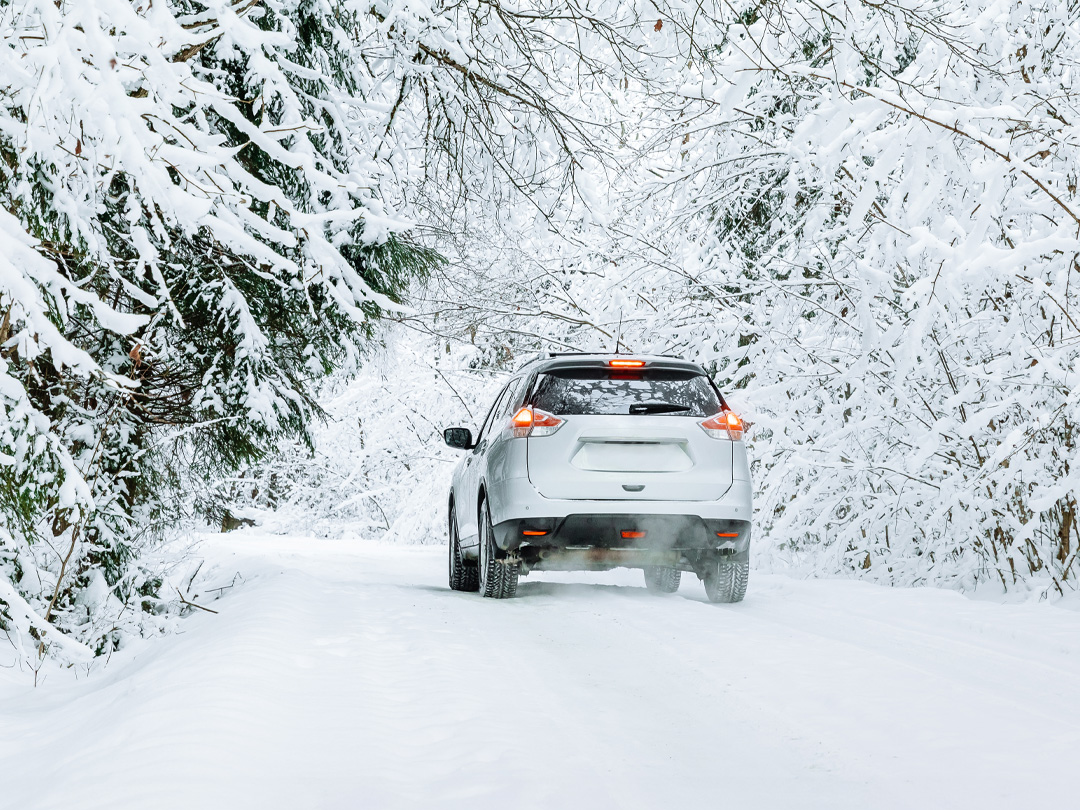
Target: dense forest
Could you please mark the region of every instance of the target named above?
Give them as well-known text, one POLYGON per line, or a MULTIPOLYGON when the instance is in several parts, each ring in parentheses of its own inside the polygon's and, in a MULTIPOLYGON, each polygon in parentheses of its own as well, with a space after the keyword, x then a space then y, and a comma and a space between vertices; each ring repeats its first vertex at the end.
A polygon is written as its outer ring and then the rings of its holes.
POLYGON ((495 380, 538 351, 612 348, 681 355, 702 363, 751 425, 759 564, 901 584, 1038 590, 1053 599, 1077 587, 1080 306, 1080 0, 541 0, 408 3, 384 0, 0 0, 0 630, 29 654, 74 658, 111 651, 130 633, 153 634, 183 608, 193 560, 168 544, 180 527, 254 519, 271 526, 440 543, 447 462, 439 432, 450 423, 474 424, 495 380))

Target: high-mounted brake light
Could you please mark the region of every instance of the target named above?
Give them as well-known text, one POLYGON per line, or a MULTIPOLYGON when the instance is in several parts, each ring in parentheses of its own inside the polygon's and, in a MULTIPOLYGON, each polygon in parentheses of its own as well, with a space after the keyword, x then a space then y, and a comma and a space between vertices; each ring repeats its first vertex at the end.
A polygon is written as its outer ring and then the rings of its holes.
POLYGON ((623 539, 640 539, 646 537, 646 532, 642 531, 633 531, 625 530, 620 532, 623 539))
POLYGON ((519 409, 511 419, 512 435, 516 438, 549 436, 554 433, 564 424, 564 420, 558 418, 544 411, 528 406, 519 409))
POLYGON ((737 532, 718 532, 715 534, 719 537, 728 538, 737 538, 740 534, 737 532))
POLYGON ((530 530, 526 529, 522 531, 522 536, 544 536, 548 534, 548 532, 543 530, 530 530))
POLYGON ((742 440, 744 431, 743 424, 740 418, 733 411, 723 411, 699 423, 707 434, 714 438, 736 441, 742 440))
POLYGON ((609 367, 616 368, 639 368, 643 367, 647 364, 644 360, 626 359, 613 359, 608 362, 609 367))

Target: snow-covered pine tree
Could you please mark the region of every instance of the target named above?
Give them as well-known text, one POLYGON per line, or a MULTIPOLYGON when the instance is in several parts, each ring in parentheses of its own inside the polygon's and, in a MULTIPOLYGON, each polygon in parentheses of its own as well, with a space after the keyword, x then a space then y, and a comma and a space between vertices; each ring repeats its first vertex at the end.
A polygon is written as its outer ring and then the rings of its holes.
POLYGON ((139 551, 176 508, 177 485, 184 476, 213 476, 264 454, 283 438, 305 439, 317 411, 312 386, 325 373, 353 361, 374 316, 395 304, 408 281, 430 269, 436 254, 410 243, 382 190, 386 166, 377 157, 387 111, 379 82, 358 70, 356 13, 326 2, 227 0, 164 3, 147 0, 14 0, 0 4, 0 229, 6 261, 0 267, 3 420, 0 424, 0 621, 5 629, 45 641, 49 622, 102 652, 116 642, 114 606, 133 602, 153 609, 161 579, 139 565, 139 551))

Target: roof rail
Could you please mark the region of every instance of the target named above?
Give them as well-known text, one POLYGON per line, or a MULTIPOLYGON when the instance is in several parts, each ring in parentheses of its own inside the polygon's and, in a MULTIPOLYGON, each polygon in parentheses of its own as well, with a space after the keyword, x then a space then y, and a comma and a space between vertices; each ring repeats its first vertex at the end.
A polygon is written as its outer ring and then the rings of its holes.
MULTIPOLYGON (((572 351, 558 352, 542 351, 531 353, 530 359, 525 360, 521 367, 543 360, 568 357, 575 357, 617 355, 622 355, 633 356, 635 352, 614 352, 599 350, 592 351, 572 351)), ((687 362, 684 357, 677 355, 663 355, 648 353, 641 353, 652 357, 676 360, 683 362, 687 362)))
POLYGON ((625 355, 632 356, 636 354, 641 354, 649 356, 680 360, 686 359, 679 355, 655 354, 648 352, 628 352, 592 351, 588 352, 576 351, 574 352, 549 352, 545 353, 548 358, 571 356, 596 355, 625 355))

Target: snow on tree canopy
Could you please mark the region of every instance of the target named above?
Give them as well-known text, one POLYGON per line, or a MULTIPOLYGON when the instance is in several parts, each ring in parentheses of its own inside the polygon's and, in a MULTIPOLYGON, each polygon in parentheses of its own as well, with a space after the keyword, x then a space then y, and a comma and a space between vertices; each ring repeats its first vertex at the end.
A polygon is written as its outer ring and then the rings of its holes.
POLYGON ((734 0, 722 3, 536 0, 424 4, 316 0, 8 0, 0 5, 0 577, 0 625, 20 628, 22 643, 46 652, 53 628, 98 653, 160 625, 175 595, 151 551, 163 528, 196 513, 219 522, 242 504, 291 505, 325 520, 331 505, 359 525, 411 540, 436 532, 437 428, 416 416, 445 401, 462 408, 531 350, 626 347, 699 359, 751 424, 759 563, 908 584, 997 582, 1059 593, 1074 586, 1077 548, 1077 308, 1080 237, 1076 72, 1080 54, 1080 0, 734 0), (325 401, 336 417, 360 422, 327 456, 318 381, 337 372, 325 401), (355 398, 338 396, 366 357, 355 398), (122 628, 101 619, 136 604, 122 628), (396 344, 372 363, 379 340, 396 344))
POLYGON ((176 516, 181 475, 214 476, 268 451, 281 436, 304 438, 320 411, 310 393, 312 379, 354 361, 373 317, 398 306, 404 281, 429 267, 435 255, 410 243, 404 224, 381 190, 390 168, 375 154, 388 117, 371 77, 357 77, 353 18, 328 4, 301 2, 20 1, 0 5, 0 220, 0 334, 3 407, 0 488, 6 530, 0 544, 0 577, 10 577, 39 616, 104 650, 116 643, 120 633, 94 628, 102 571, 115 601, 157 601, 161 578, 140 564, 140 550, 176 516), (90 586, 96 597, 78 598, 90 586))

